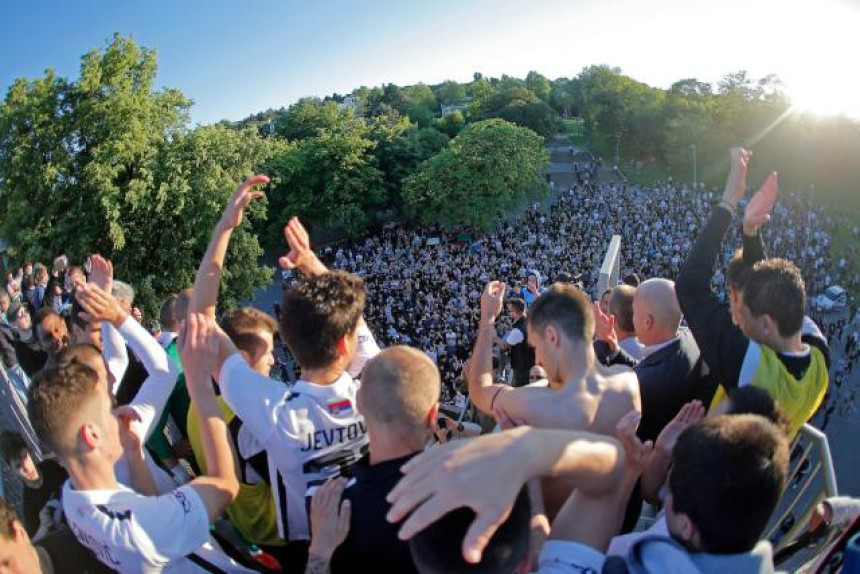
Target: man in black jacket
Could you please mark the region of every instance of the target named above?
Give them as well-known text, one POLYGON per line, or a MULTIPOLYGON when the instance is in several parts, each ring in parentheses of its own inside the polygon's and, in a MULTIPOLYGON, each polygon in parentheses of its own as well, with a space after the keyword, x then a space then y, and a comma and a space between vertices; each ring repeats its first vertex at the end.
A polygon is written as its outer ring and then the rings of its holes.
POLYGON ((534 349, 529 345, 526 324, 526 305, 524 300, 517 298, 512 298, 507 303, 507 309, 514 322, 511 330, 504 339, 498 341, 502 350, 509 353, 513 375, 513 386, 520 387, 529 385, 529 371, 535 363, 534 349))
POLYGON ((708 404, 713 396, 716 386, 706 375, 706 368, 694 338, 688 330, 680 327, 682 315, 675 293, 674 282, 664 279, 650 279, 639 285, 633 300, 633 324, 637 338, 643 346, 644 359, 636 361, 620 347, 614 334, 612 318, 596 310, 598 328, 596 336, 606 344, 595 349, 609 349, 599 357, 603 363, 608 365, 623 364, 633 367, 639 380, 642 403, 642 420, 640 424, 638 434, 643 441, 656 439, 662 429, 669 423, 684 404, 696 399, 708 404))

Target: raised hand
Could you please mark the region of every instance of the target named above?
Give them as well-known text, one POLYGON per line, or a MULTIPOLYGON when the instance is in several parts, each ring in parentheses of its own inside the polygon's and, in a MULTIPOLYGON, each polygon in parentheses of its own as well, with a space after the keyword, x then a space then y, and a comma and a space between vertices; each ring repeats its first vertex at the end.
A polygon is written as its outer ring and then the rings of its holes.
POLYGON ((731 167, 722 199, 735 207, 746 192, 746 182, 748 167, 752 152, 740 147, 735 147, 731 149, 731 167))
POLYGON ((310 515, 312 530, 312 535, 309 553, 314 556, 328 560, 339 545, 343 543, 349 532, 351 513, 351 506, 348 500, 341 501, 343 492, 346 482, 345 478, 336 478, 328 481, 321 485, 312 497, 310 515))
POLYGON ((776 172, 772 172, 768 177, 763 185, 755 194, 747 205, 745 210, 743 224, 743 230, 745 235, 752 236, 756 235, 761 227, 770 219, 770 215, 776 200, 778 189, 778 180, 776 172))
POLYGON ((143 442, 142 436, 136 423, 141 421, 140 414, 133 408, 127 405, 118 407, 113 411, 119 423, 119 427, 120 441, 125 451, 129 453, 136 453, 141 450, 143 442))
POLYGON ((113 273, 113 267, 111 261, 98 254, 92 254, 89 259, 91 267, 89 282, 95 284, 105 292, 112 293, 113 273))
POLYGON ((615 316, 604 313, 601 309, 598 302, 593 302, 593 309, 595 321, 595 338, 605 342, 609 345, 611 351, 614 352, 619 348, 618 340, 615 328, 615 316))
POLYGON ((475 511, 476 516, 463 541, 463 556, 470 564, 479 562, 483 551, 493 534, 509 515, 520 489, 529 477, 522 457, 528 457, 529 452, 516 452, 518 438, 523 434, 518 430, 482 436, 476 439, 457 441, 426 451, 412 459, 400 469, 404 476, 386 498, 392 505, 387 515, 388 522, 397 523, 408 515, 399 532, 399 537, 404 540, 410 538, 452 510, 465 506, 475 511), (486 480, 492 476, 504 476, 505 480, 486 480))
POLYGON ((489 281, 486 286, 481 296, 480 308, 481 310, 481 321, 493 321, 499 316, 502 310, 505 292, 505 283, 500 281, 489 281))
POLYGON ((318 258, 311 248, 308 233, 297 217, 293 216, 284 229, 285 238, 290 249, 288 254, 279 258, 279 265, 286 270, 297 269, 306 274, 312 276, 327 273, 327 269, 318 258))
POLYGON ((655 449, 665 454, 671 454, 679 436, 689 427, 701 421, 705 416, 705 409, 702 403, 698 400, 694 400, 684 405, 672 420, 666 425, 658 436, 655 445, 655 449))
POLYGON ((219 334, 214 320, 200 313, 190 313, 180 329, 177 346, 184 370, 187 375, 187 381, 191 384, 209 384, 210 378, 215 372, 219 360, 220 346, 219 334))
POLYGON ((102 321, 107 321, 118 328, 124 322, 128 315, 122 308, 113 296, 94 283, 87 283, 78 287, 75 292, 75 297, 85 311, 79 315, 87 322, 102 321))
POLYGON ((221 220, 221 225, 233 230, 241 224, 245 207, 253 200, 265 196, 264 192, 252 188, 257 185, 268 184, 270 180, 268 176, 264 175, 255 175, 248 178, 237 187, 224 210, 221 220))
POLYGON ((641 418, 641 413, 634 410, 629 412, 620 419, 616 426, 616 436, 624 448, 626 456, 626 465, 623 482, 624 488, 631 488, 647 466, 650 461, 654 448, 653 441, 642 443, 636 434, 641 418))

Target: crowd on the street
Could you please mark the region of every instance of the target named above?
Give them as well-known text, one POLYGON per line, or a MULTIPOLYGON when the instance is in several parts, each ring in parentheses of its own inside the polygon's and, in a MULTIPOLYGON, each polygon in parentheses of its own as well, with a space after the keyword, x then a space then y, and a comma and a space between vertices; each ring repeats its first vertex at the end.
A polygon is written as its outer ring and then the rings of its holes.
POLYGON ((825 312, 810 306, 809 299, 834 283, 855 291, 859 280, 831 256, 833 222, 792 195, 779 196, 776 172, 748 194, 749 151, 735 147, 724 192, 694 193, 677 186, 646 187, 599 183, 600 162, 576 161, 573 185, 486 233, 397 226, 317 254, 302 223, 294 216, 285 225, 284 288, 276 319, 251 306, 216 313, 229 241, 269 177, 256 175, 237 186, 214 229, 192 286, 165 299, 154 323, 135 306, 134 278, 116 278, 111 261, 94 252, 80 268, 60 256, 48 266, 28 263, 9 275, 0 298, 0 405, 7 430, 0 438, 3 459, 20 477, 24 494, 20 509, 0 499, 0 567, 17 572, 537 572, 545 574, 615 572, 769 573, 804 547, 834 543, 820 554, 842 551, 841 532, 860 529, 858 500, 833 497, 811 506, 802 544, 789 544, 785 523, 773 537, 766 533, 783 492, 813 472, 808 451, 792 455, 791 444, 818 412, 822 427, 839 407, 855 400, 849 379, 860 349, 856 308, 825 312), (596 293, 607 245, 614 235, 622 236, 620 281, 596 293), (481 425, 448 419, 442 406, 456 395, 469 397, 481 425), (298 370, 288 383, 275 376, 277 340, 286 347, 298 370))

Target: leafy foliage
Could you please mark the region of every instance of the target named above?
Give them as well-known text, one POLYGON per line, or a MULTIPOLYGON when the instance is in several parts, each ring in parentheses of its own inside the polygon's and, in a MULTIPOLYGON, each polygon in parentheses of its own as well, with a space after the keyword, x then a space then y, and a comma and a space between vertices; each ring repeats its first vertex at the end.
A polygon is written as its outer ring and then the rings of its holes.
POLYGON ((425 223, 440 223, 446 226, 463 225, 487 228, 525 202, 539 199, 545 195, 546 187, 543 170, 548 162, 548 155, 541 138, 529 130, 499 119, 492 119, 468 125, 451 143, 448 147, 424 163, 404 181, 403 196, 407 211, 413 217, 425 223))
MULTIPOLYGON (((176 89, 152 90, 156 69, 155 53, 117 34, 105 49, 92 51, 83 57, 79 81, 60 78, 50 70, 36 80, 16 79, 0 108, 0 210, 4 215, 0 224, 0 234, 8 243, 12 258, 46 261, 62 252, 78 262, 95 251, 113 259, 117 276, 137 286, 140 304, 153 313, 164 296, 190 285, 212 227, 236 182, 287 144, 259 138, 254 130, 236 130, 219 125, 188 130, 189 101, 176 89)), ((272 271, 258 266, 257 260, 262 253, 255 235, 245 228, 238 231, 230 252, 233 265, 224 279, 225 303, 251 297, 253 287, 266 283, 272 271)), ((250 216, 249 226, 265 217, 262 209, 250 216)))

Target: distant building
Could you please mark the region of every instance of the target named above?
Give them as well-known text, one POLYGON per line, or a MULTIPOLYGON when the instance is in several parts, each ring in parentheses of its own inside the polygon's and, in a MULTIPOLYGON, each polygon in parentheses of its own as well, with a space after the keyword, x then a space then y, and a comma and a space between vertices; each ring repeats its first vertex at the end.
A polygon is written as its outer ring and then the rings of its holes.
POLYGON ((345 96, 342 102, 338 104, 338 110, 352 109, 355 115, 359 115, 359 104, 358 100, 355 95, 351 94, 345 96))
POLYGON ((463 101, 454 103, 449 105, 441 105, 441 112, 442 118, 456 111, 465 112, 469 105, 472 99, 468 99, 463 101))

